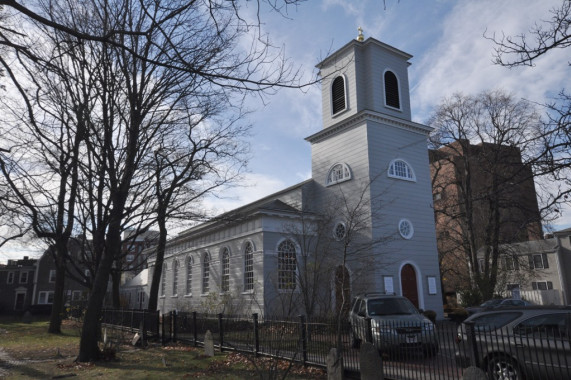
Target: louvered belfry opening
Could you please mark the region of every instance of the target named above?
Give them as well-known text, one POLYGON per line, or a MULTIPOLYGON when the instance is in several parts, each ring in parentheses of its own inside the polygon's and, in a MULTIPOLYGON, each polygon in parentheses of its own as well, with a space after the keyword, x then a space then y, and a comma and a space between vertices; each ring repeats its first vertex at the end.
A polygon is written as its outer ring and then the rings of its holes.
POLYGON ((400 109, 400 105, 398 87, 398 82, 395 74, 390 71, 386 71, 384 75, 386 105, 392 107, 400 109))
POLYGON ((345 85, 343 77, 339 76, 333 81, 332 88, 332 95, 333 111, 333 115, 345 109, 345 85))

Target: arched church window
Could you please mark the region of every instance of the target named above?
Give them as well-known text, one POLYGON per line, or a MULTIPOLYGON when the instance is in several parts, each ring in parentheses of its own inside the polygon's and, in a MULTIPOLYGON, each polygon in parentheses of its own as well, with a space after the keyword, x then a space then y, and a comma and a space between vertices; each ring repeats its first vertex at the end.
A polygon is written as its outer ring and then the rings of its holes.
POLYGON ((188 256, 186 263, 186 294, 191 296, 192 292, 192 267, 193 263, 192 261, 192 257, 188 256))
POLYGON ((416 181, 416 177, 412 168, 407 162, 401 159, 396 159, 391 161, 389 165, 388 176, 392 178, 396 178, 411 181, 416 181))
POLYGON ((178 292, 178 276, 179 264, 177 260, 176 259, 173 263, 173 277, 172 288, 173 286, 172 292, 172 296, 177 296, 178 292))
POLYGON ((246 245, 244 252, 244 291, 253 291, 254 287, 254 280, 253 257, 253 248, 252 243, 248 242, 246 245))
POLYGON ((229 291, 229 287, 230 281, 229 283, 230 275, 230 256, 229 249, 225 247, 222 253, 221 264, 221 274, 222 272, 221 281, 221 291, 223 292, 227 292, 229 291))
POLYGON ((390 107, 400 109, 400 102, 398 81, 396 75, 390 71, 386 71, 384 74, 385 98, 385 104, 390 107))
POLYGON ((202 266, 203 271, 202 276, 202 293, 205 294, 209 293, 210 289, 209 287, 210 271, 210 257, 208 253, 204 253, 203 258, 202 266))
POLYGON ((167 265, 165 262, 163 265, 161 277, 161 296, 163 296, 164 297, 166 293, 166 279, 167 265))
POLYGON ((332 185, 337 183, 346 181, 351 179, 351 171, 348 165, 343 163, 337 163, 331 167, 328 173, 327 180, 327 185, 332 185))
POLYGON ((279 244, 278 249, 278 290, 296 290, 296 272, 297 268, 296 257, 296 251, 294 243, 290 240, 285 240, 279 244))
POLYGON ((334 79, 331 87, 332 95, 332 106, 333 114, 336 114, 346 109, 345 85, 345 81, 343 76, 339 76, 334 79))

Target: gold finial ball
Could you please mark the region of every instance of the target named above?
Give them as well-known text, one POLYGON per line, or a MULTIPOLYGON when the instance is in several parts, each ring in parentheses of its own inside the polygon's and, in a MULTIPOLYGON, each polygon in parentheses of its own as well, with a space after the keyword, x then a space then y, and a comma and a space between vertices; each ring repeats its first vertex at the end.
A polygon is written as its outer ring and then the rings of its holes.
POLYGON ((364 37, 362 28, 360 27, 358 27, 358 31, 359 33, 357 39, 357 41, 361 42, 364 41, 364 37))

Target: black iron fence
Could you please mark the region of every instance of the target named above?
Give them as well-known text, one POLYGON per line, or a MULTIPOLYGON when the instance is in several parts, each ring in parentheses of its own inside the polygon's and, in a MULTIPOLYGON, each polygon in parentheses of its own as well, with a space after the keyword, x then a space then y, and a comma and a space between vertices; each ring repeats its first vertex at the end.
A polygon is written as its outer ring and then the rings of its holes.
POLYGON ((327 356, 332 347, 341 347, 344 367, 349 374, 358 374, 360 370, 359 359, 359 346, 365 341, 371 342, 382 352, 384 377, 388 379, 461 379, 464 368, 468 365, 476 364, 497 379, 507 379, 550 380, 571 378, 571 351, 568 331, 556 337, 539 332, 514 341, 513 336, 472 329, 459 331, 457 322, 438 321, 433 327, 399 323, 378 325, 369 321, 363 326, 351 326, 347 320, 342 320, 338 331, 337 319, 309 320, 302 316, 289 319, 254 315, 238 316, 215 315, 192 312, 172 312, 161 315, 151 312, 106 310, 103 319, 104 323, 135 329, 142 325, 153 335, 162 339, 163 344, 174 342, 202 347, 207 330, 212 333, 215 346, 221 351, 234 350, 258 356, 262 355, 290 359, 304 364, 325 367, 327 356))
POLYGON ((159 311, 155 311, 128 309, 104 309, 103 312, 101 322, 104 327, 120 328, 126 331, 141 333, 143 339, 156 339, 166 334, 160 333, 161 323, 161 318, 159 311))

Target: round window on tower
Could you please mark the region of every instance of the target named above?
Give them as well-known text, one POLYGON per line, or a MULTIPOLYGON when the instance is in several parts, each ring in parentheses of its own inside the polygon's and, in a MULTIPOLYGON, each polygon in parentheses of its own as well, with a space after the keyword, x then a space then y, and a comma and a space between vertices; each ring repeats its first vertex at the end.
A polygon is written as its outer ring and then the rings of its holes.
POLYGON ((401 219, 399 223, 398 228, 400 235, 405 239, 411 239, 414 233, 413 225, 412 224, 409 220, 405 219, 401 219))
POLYGON ((338 222, 335 226, 333 233, 335 239, 340 241, 341 240, 345 238, 346 234, 347 233, 345 224, 341 222, 338 222))

